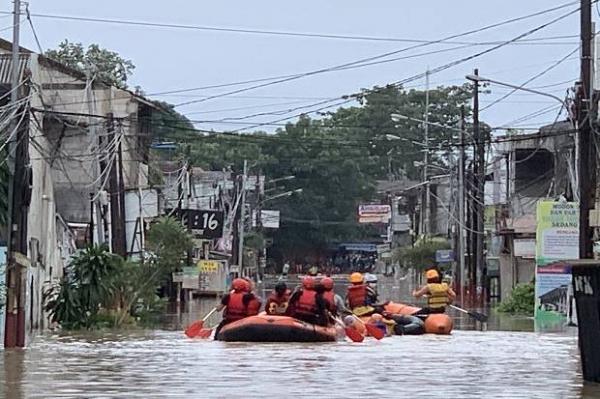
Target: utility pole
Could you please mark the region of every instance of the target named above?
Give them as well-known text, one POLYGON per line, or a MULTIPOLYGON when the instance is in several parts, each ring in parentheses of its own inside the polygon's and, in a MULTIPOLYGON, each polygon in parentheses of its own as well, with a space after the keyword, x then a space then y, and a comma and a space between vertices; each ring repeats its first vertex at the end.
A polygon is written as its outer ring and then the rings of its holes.
MULTIPOLYGON (((475 234, 476 238, 475 268, 473 270, 473 280, 475 291, 481 284, 481 279, 484 266, 484 222, 485 198, 484 200, 486 166, 485 157, 485 140, 482 132, 480 128, 479 115, 479 83, 475 81, 474 90, 474 94, 473 127, 477 145, 476 152, 477 165, 476 186, 475 206, 476 212, 475 234)), ((473 74, 478 75, 478 69, 475 69, 473 74)))
MULTIPOLYGON (((93 78, 90 70, 86 70, 86 96, 88 104, 88 110, 89 114, 88 121, 88 128, 90 135, 90 148, 94 154, 94 157, 92 161, 92 176, 95 182, 93 186, 95 199, 90 205, 92 208, 91 214, 93 219, 94 210, 95 207, 96 221, 96 233, 98 245, 105 242, 105 232, 102 217, 103 213, 101 201, 98 198, 102 183, 98 180, 101 175, 101 168, 99 159, 100 153, 100 147, 101 139, 98 137, 95 124, 94 117, 96 113, 93 90, 93 78)), ((92 240, 91 245, 95 244, 92 240)))
POLYGON ((243 275, 243 257, 244 235, 245 211, 246 190, 247 172, 247 160, 244 160, 243 167, 243 174, 241 180, 241 198, 239 206, 241 207, 240 212, 240 218, 238 222, 238 263, 239 267, 240 275, 243 275))
POLYGON ((459 213, 458 239, 459 243, 458 247, 459 273, 459 277, 460 297, 462 302, 464 299, 464 283, 465 277, 464 273, 465 269, 465 207, 465 143, 464 139, 465 133, 465 110, 463 105, 460 110, 461 114, 461 118, 459 142, 459 147, 458 174, 459 185, 458 189, 459 213))
MULTIPOLYGON (((260 235, 263 231, 262 224, 262 202, 260 187, 260 169, 256 174, 255 192, 256 204, 255 210, 256 214, 256 225, 257 231, 260 235)), ((261 269, 264 273, 263 265, 263 261, 266 256, 264 252, 267 250, 263 248, 259 248, 258 252, 257 261, 257 277, 256 281, 259 282, 261 281, 261 269)))
MULTIPOLYGON (((11 75, 11 94, 10 99, 15 115, 10 125, 8 153, 9 184, 8 203, 8 217, 9 215, 7 241, 7 271, 6 280, 7 292, 6 315, 4 342, 6 348, 25 347, 25 315, 26 281, 27 275, 23 271, 23 261, 27 254, 27 224, 28 204, 25 193, 29 190, 29 176, 26 171, 26 165, 28 161, 28 119, 24 116, 20 124, 16 121, 20 118, 17 111, 20 94, 19 57, 20 10, 21 4, 20 0, 15 0, 13 15, 13 33, 11 75)), ((21 112, 29 112, 25 105, 21 112)))
POLYGON ((119 209, 120 216, 119 223, 119 239, 121 242, 121 246, 123 250, 123 256, 127 256, 127 244, 126 221, 125 198, 125 183, 124 178, 122 141, 124 137, 122 127, 121 120, 117 123, 119 127, 118 132, 120 136, 119 144, 117 149, 118 153, 117 157, 118 167, 118 187, 119 209))
MULTIPOLYGON (((120 146, 113 146, 115 154, 107 154, 112 161, 107 166, 109 168, 109 185, 108 190, 109 194, 110 210, 111 251, 122 256, 126 256, 126 249, 124 244, 121 239, 122 233, 120 225, 124 215, 121 215, 120 196, 118 178, 118 173, 117 169, 123 167, 118 162, 118 158, 116 151, 120 151, 120 146)), ((114 118, 112 113, 108 113, 106 124, 108 135, 108 142, 111 143, 115 140, 114 118)))
POLYGON ((594 208, 595 198, 596 172, 596 153, 593 141, 591 125, 594 121, 593 103, 594 99, 591 80, 592 72, 592 0, 581 0, 580 16, 581 32, 581 86, 577 98, 578 105, 577 110, 578 136, 577 134, 579 157, 578 168, 580 200, 580 210, 579 221, 580 225, 579 248, 579 258, 592 258, 592 231, 589 225, 589 211, 594 208))
POLYGON ((428 182, 428 173, 429 151, 429 137, 428 133, 429 119, 429 77, 430 73, 427 68, 425 75, 426 80, 425 103, 424 128, 424 157, 423 176, 423 180, 425 182, 425 191, 423 217, 423 233, 426 234, 430 233, 430 223, 429 219, 430 207, 430 186, 428 182))

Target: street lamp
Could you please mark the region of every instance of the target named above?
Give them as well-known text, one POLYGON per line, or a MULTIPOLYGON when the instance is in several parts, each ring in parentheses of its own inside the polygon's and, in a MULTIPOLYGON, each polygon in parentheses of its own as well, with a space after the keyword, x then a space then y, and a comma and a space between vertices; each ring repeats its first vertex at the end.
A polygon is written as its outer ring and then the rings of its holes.
POLYGON ((267 201, 283 197, 288 197, 294 194, 295 193, 302 193, 303 189, 302 188, 298 188, 298 189, 293 190, 279 194, 276 195, 265 199, 261 201, 261 204, 267 201))
POLYGON ((508 87, 513 89, 532 93, 551 98, 559 102, 563 106, 564 106, 567 112, 569 112, 569 108, 565 100, 559 97, 552 94, 532 89, 503 82, 480 76, 478 75, 470 74, 465 76, 467 80, 475 82, 486 82, 502 86, 508 87))

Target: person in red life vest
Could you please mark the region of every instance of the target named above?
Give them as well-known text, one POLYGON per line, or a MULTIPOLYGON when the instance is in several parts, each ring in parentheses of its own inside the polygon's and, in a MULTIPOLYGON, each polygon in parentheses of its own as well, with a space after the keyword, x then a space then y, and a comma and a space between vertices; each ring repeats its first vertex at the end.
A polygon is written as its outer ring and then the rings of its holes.
POLYGON ((232 290, 227 294, 222 297, 221 302, 217 307, 217 311, 224 310, 223 315, 223 319, 216 329, 215 334, 215 338, 216 338, 221 328, 226 325, 249 316, 257 314, 260 307, 260 300, 250 291, 251 289, 249 282, 241 278, 235 278, 232 283, 232 290))
POLYGON ((362 316, 370 314, 376 310, 372 307, 377 303, 377 294, 373 289, 365 284, 363 274, 356 272, 351 274, 350 279, 351 285, 348 286, 346 298, 346 303, 349 309, 358 316, 362 316))
POLYGON ((327 305, 323 297, 324 290, 322 286, 317 287, 314 279, 311 275, 303 278, 302 283, 302 287, 293 293, 289 301, 290 315, 295 318, 313 324, 323 325, 324 326, 328 324, 327 305))
POLYGON ((273 291, 268 298, 265 306, 265 310, 267 314, 272 315, 285 315, 288 308, 288 304, 291 293, 287 286, 284 282, 278 282, 275 286, 273 291))

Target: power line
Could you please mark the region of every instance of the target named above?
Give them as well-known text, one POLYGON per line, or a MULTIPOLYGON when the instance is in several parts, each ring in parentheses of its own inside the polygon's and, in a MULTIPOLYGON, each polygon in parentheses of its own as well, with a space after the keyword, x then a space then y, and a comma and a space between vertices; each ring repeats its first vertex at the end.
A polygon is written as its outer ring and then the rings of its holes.
MULTIPOLYGON (((177 29, 220 32, 264 35, 294 37, 327 39, 367 41, 388 42, 396 42, 428 44, 433 42, 428 40, 407 38, 387 37, 381 37, 361 35, 350 35, 304 32, 299 32, 259 29, 222 27, 218 26, 190 25, 133 20, 89 17, 52 14, 32 13, 31 15, 38 18, 53 19, 68 21, 103 23, 133 26, 177 29)), ((541 15, 571 6, 578 2, 574 1, 553 8, 511 20, 509 22, 516 22, 525 19, 541 15)), ((456 37, 451 37, 438 43, 457 44, 483 45, 498 44, 495 42, 457 42, 450 40, 456 37)), ((544 42, 544 40, 555 40, 552 37, 533 40, 526 44, 565 44, 563 43, 544 42)), ((578 36, 558 36, 559 39, 572 38, 579 37, 578 36)), ((0 11, 0 14, 12 14, 8 11, 0 11)))

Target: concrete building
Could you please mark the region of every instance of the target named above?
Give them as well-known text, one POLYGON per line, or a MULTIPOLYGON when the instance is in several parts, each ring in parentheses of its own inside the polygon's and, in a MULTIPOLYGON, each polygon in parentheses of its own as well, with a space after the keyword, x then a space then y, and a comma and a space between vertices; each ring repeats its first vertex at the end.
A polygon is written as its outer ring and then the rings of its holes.
MULTIPOLYGON (((27 215, 26 253, 23 253, 20 288, 23 293, 17 301, 10 301, 8 312, 15 316, 6 327, 7 335, 16 336, 17 346, 26 345, 33 330, 47 326, 47 318, 43 311, 42 292, 62 277, 63 269, 74 251, 77 238, 74 229, 86 229, 92 219, 90 193, 99 204, 94 221, 95 226, 101 225, 102 234, 95 234, 95 241, 111 241, 111 214, 118 215, 114 220, 122 227, 118 232, 125 242, 124 194, 126 190, 146 188, 148 183, 147 159, 150 142, 150 117, 155 105, 136 94, 98 81, 92 72, 89 76, 21 47, 19 64, 23 112, 20 119, 28 131, 27 151, 29 162, 27 173, 29 184, 25 180, 20 188, 29 200, 27 215), (94 171, 99 157, 101 170, 94 171), (111 203, 119 205, 112 210, 108 209, 111 203), (118 185, 110 185, 108 180, 117 181, 118 185)), ((11 43, 0 39, 0 95, 6 101, 10 89, 11 43)), ((5 108, 3 117, 9 118, 10 108, 5 108)))
POLYGON ((532 282, 535 274, 536 216, 537 202, 542 199, 573 199, 575 157, 573 136, 567 133, 573 129, 566 121, 541 128, 537 133, 518 136, 519 140, 507 140, 494 149, 494 156, 488 168, 485 202, 486 206, 487 262, 488 276, 499 276, 500 298, 506 298, 516 284, 532 282))

